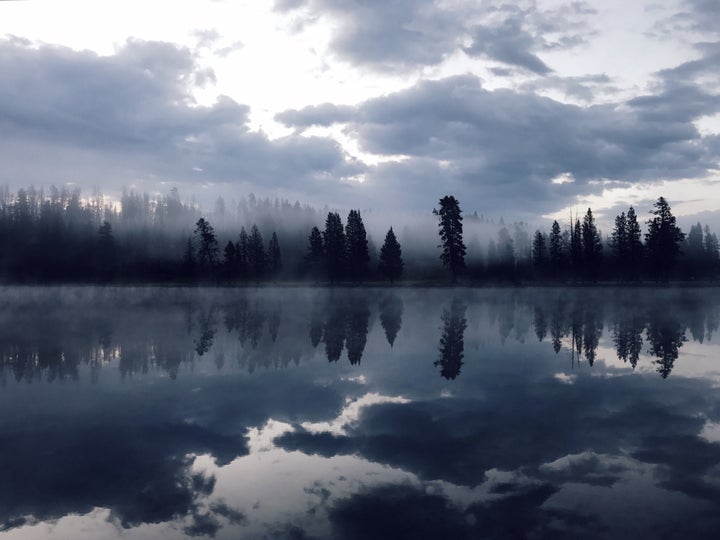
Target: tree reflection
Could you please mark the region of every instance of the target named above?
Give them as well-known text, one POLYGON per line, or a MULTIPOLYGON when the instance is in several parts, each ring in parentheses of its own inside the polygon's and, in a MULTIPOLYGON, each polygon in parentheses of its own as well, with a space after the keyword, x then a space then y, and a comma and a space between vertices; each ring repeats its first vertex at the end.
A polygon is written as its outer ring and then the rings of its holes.
POLYGON ((384 296, 379 305, 380 315, 380 321, 385 333, 386 338, 392 349, 397 335, 402 325, 402 318, 404 306, 401 298, 394 294, 389 294, 384 296))
POLYGON ((656 313, 656 316, 652 317, 647 327, 647 339, 650 346, 649 353, 657 357, 656 363, 658 372, 662 378, 667 378, 671 372, 679 355, 679 349, 686 340, 685 326, 672 312, 666 311, 661 313, 656 313))
POLYGON ((356 299, 349 306, 346 315, 346 334, 345 336, 348 359, 352 365, 359 364, 366 344, 369 327, 370 310, 365 296, 356 299))
POLYGON ((618 358, 625 362, 629 362, 633 369, 636 368, 642 348, 643 341, 642 334, 645 328, 644 319, 640 316, 623 314, 613 325, 613 340, 618 358))
POLYGON ((441 356, 440 360, 435 361, 433 365, 441 367, 441 376, 449 380, 457 377, 463 364, 464 352, 464 332, 467 326, 467 321, 465 315, 467 307, 463 302, 457 299, 453 299, 449 309, 445 309, 442 316, 443 326, 443 332, 440 342, 439 348, 441 356))

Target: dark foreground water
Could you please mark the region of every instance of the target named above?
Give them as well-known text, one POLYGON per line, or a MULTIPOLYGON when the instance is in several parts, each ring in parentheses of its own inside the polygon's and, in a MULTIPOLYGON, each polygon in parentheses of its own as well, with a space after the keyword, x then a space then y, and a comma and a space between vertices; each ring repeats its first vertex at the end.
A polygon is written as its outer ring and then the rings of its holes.
POLYGON ((719 538, 720 529, 720 291, 700 289, 456 290, 448 289, 370 290, 261 289, 257 290, 38 288, 0 289, 0 537, 24 539, 181 538, 536 538, 719 538))

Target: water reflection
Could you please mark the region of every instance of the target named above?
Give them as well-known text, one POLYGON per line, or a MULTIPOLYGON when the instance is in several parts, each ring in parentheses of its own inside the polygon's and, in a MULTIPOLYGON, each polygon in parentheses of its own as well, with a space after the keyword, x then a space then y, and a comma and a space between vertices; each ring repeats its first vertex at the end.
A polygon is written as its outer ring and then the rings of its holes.
POLYGON ((541 537, 714 538, 720 527, 720 400, 714 339, 720 319, 720 295, 713 290, 589 289, 574 290, 308 290, 133 290, 1 291, 0 358, 4 387, 0 389, 0 461, 5 471, 0 489, 0 531, 8 537, 83 537, 350 538, 504 538, 541 537))
MULTIPOLYGON (((415 324, 418 320, 402 321, 405 302, 399 294, 340 290, 315 294, 291 294, 285 299, 246 290, 207 299, 198 294, 169 303, 151 302, 115 308, 110 305, 85 306, 80 304, 44 306, 41 301, 6 311, 0 331, 0 370, 2 381, 78 380, 81 366, 86 366, 93 381, 99 378, 103 364, 117 364, 123 379, 160 369, 175 379, 184 364, 189 366, 210 354, 218 369, 242 365, 251 372, 260 367, 296 365, 322 350, 328 362, 338 363, 344 356, 351 365, 361 364, 374 316, 378 317, 387 342, 393 347, 402 326, 415 324), (228 351, 228 341, 233 335, 240 348, 228 351)), ((473 301, 470 315, 466 317, 467 304, 456 299, 447 301, 436 291, 437 298, 422 305, 422 319, 433 319, 432 310, 437 309, 442 325, 438 336, 441 358, 435 361, 445 379, 458 378, 464 357, 464 335, 468 322, 486 331, 494 328, 501 345, 512 339, 523 344, 532 330, 539 343, 550 342, 555 353, 568 350, 572 367, 581 360, 593 367, 603 338, 611 342, 617 358, 635 368, 646 354, 662 378, 669 377, 687 339, 701 344, 709 341, 720 323, 719 305, 703 297, 703 291, 689 291, 662 292, 658 295, 641 294, 615 301, 614 295, 595 291, 545 291, 541 294, 498 291, 473 301)), ((408 326, 405 333, 417 339, 417 330, 408 326)), ((422 329, 422 339, 432 338, 422 329)))

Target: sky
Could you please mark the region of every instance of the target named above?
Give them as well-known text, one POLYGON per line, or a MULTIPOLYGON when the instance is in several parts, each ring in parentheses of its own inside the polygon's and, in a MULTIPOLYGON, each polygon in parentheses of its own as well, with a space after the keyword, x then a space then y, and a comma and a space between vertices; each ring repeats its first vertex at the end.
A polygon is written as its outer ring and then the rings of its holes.
POLYGON ((154 2, 34 1, 0 1, 0 182, 13 188, 73 184, 89 194, 96 188, 116 199, 124 187, 163 195, 173 187, 209 208, 218 194, 231 201, 250 194, 286 198, 320 206, 369 209, 376 212, 428 212, 444 194, 456 195, 465 211, 528 221, 564 219, 591 206, 603 223, 633 204, 643 218, 659 195, 667 197, 676 215, 720 226, 720 81, 720 3, 715 0, 562 1, 556 0, 485 1, 437 0, 315 0, 154 2))

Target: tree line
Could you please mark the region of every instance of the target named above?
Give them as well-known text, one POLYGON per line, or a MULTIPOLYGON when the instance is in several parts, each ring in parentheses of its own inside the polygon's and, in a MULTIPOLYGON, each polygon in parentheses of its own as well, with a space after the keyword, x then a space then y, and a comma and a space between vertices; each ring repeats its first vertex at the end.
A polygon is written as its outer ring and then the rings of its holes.
MULTIPOLYGON (((328 210, 322 225, 322 212, 286 201, 241 199, 232 215, 220 198, 213 213, 203 214, 194 203, 182 202, 176 188, 162 198, 125 191, 117 208, 98 193, 86 200, 79 191, 53 188, 46 192, 32 188, 11 195, 6 188, 0 190, 0 280, 10 283, 119 282, 250 284, 304 279, 319 283, 360 283, 407 279, 433 281, 448 279, 467 283, 500 282, 625 282, 683 280, 715 280, 720 272, 719 238, 700 222, 686 234, 679 228, 665 198, 658 198, 644 232, 633 207, 616 217, 611 234, 603 238, 591 209, 564 227, 554 220, 547 233, 538 229, 530 236, 524 224, 501 225, 496 235, 484 247, 474 238, 468 249, 463 234, 463 214, 458 200, 450 195, 441 198, 433 213, 437 222, 439 241, 434 259, 412 259, 408 266, 394 228, 388 228, 379 251, 366 230, 360 210, 351 209, 344 224, 338 212, 328 210), (447 279, 438 270, 445 267, 447 279)), ((473 225, 481 219, 474 213, 468 218, 473 225)))

